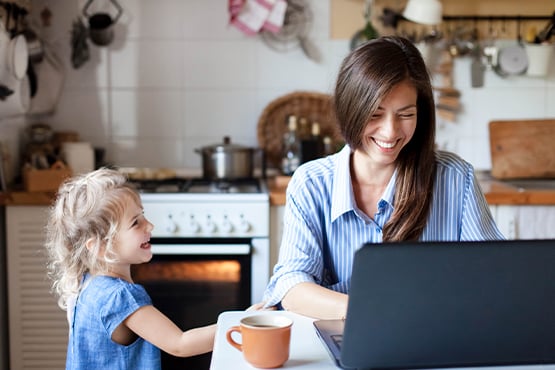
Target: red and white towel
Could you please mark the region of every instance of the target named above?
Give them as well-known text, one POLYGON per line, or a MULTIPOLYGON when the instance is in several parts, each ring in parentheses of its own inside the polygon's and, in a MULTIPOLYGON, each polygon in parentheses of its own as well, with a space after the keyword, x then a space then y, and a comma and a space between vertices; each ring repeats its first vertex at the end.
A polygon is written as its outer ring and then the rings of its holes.
POLYGON ((267 30, 275 33, 280 31, 283 25, 287 4, 286 0, 229 0, 230 23, 248 35, 253 35, 262 30, 267 30))

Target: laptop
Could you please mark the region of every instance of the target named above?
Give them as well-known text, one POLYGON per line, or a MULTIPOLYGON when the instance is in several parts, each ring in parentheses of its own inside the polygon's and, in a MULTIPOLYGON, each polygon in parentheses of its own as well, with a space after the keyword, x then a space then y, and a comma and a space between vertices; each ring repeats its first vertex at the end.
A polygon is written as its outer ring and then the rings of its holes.
POLYGON ((383 369, 521 365, 555 363, 555 240, 513 240, 505 241, 446 242, 367 244, 357 251, 354 261, 346 320, 320 320, 314 322, 316 331, 339 367, 346 369, 383 369))

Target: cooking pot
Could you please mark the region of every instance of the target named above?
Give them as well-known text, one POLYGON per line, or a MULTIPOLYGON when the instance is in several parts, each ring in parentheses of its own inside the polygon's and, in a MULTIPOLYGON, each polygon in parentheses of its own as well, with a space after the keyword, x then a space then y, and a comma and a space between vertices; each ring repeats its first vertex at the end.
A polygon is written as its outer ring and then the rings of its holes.
POLYGON ((201 155, 202 159, 203 177, 212 180, 227 180, 253 178, 254 160, 254 154, 257 150, 254 148, 247 147, 231 143, 231 139, 227 136, 225 136, 222 143, 212 145, 196 149, 194 150, 201 155))

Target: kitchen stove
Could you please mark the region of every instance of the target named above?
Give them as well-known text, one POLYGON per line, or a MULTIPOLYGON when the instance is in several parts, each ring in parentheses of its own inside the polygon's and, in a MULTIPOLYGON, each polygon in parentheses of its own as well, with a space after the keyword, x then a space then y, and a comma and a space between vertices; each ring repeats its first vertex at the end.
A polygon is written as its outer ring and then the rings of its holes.
MULTIPOLYGON (((219 313, 229 310, 242 310, 254 303, 260 302, 270 274, 269 219, 269 194, 264 180, 256 178, 227 181, 211 181, 201 178, 173 178, 161 180, 131 180, 139 189, 146 218, 154 224, 151 239, 153 258, 149 263, 133 266, 133 277, 136 282, 142 284, 150 295, 155 306, 169 317, 183 330, 216 322, 219 313)), ((211 356, 197 356, 186 359, 181 359, 162 353, 162 370, 187 368, 208 369, 211 356)))
POLYGON ((267 193, 266 184, 259 179, 253 178, 229 180, 212 180, 201 178, 171 178, 173 179, 155 180, 131 180, 140 190, 143 194, 152 193, 204 193, 208 194, 223 193, 231 193, 235 194, 240 193, 252 194, 257 193, 262 194, 267 193))
POLYGON ((213 181, 195 178, 196 179, 178 179, 135 182, 140 191, 146 217, 155 225, 151 236, 169 238, 269 238, 269 197, 267 187, 264 181, 259 179, 246 179, 230 181, 213 181))

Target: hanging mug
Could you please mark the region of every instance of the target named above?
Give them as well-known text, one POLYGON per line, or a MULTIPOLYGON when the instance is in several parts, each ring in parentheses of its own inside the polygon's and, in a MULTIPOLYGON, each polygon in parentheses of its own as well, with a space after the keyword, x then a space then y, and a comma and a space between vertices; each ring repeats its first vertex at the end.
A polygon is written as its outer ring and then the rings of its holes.
POLYGON ((98 12, 92 15, 87 12, 88 9, 94 0, 88 0, 88 1, 83 10, 83 14, 88 18, 89 28, 89 35, 93 43, 99 46, 105 46, 111 43, 113 39, 113 26, 121 16, 123 10, 116 0, 109 0, 117 8, 117 13, 113 20, 110 14, 103 12, 98 12))

